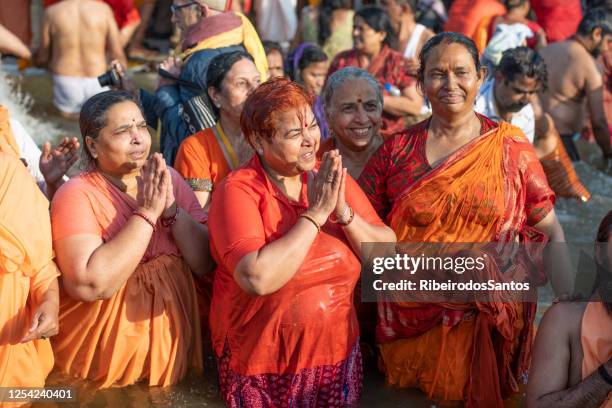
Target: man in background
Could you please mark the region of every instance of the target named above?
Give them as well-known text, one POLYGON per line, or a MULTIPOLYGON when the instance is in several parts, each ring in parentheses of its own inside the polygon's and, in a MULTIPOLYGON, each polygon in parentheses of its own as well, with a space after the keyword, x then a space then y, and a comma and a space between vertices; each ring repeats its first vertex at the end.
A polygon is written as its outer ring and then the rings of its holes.
POLYGON ((127 63, 119 38, 118 30, 112 11, 108 5, 96 0, 64 0, 46 9, 42 22, 40 46, 35 56, 35 63, 39 65, 47 65, 53 76, 53 102, 62 116, 73 119, 77 118, 83 103, 92 96, 104 90, 96 79, 107 70, 109 60, 116 59, 125 64, 127 63))
POLYGON ((540 51, 548 69, 548 91, 540 94, 544 111, 550 114, 562 138, 567 152, 573 161, 579 161, 580 157, 573 141, 573 136, 585 126, 586 114, 584 107, 586 103, 595 138, 603 153, 605 159, 612 160, 612 150, 610 142, 610 134, 604 108, 603 93, 604 82, 595 60, 601 52, 605 52, 608 47, 608 41, 612 40, 612 14, 598 8, 588 12, 582 20, 574 37, 562 42, 552 43, 540 51))

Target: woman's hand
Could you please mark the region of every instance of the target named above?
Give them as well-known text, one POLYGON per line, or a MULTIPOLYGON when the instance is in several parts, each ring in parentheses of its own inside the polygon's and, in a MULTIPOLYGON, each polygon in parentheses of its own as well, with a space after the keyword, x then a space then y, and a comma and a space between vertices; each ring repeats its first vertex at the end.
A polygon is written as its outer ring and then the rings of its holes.
POLYGON ((21 343, 26 343, 35 339, 42 338, 47 338, 56 335, 59 330, 58 316, 59 308, 57 301, 47 300, 42 302, 35 312, 33 316, 31 324, 27 334, 22 338, 21 343))
POLYGON ((342 176, 342 162, 338 150, 334 150, 324 153, 321 166, 314 179, 314 183, 309 184, 309 211, 311 216, 322 226, 327 220, 330 214, 336 209, 342 176))
POLYGON ((56 146, 52 148, 50 143, 46 142, 43 146, 42 153, 39 160, 39 168, 44 178, 47 185, 55 186, 60 183, 67 170, 75 164, 78 159, 78 154, 79 143, 76 137, 70 138, 64 137, 62 141, 56 146))
POLYGON ((347 175, 347 169, 341 167, 340 178, 340 182, 335 210, 334 211, 334 216, 338 221, 345 222, 350 214, 348 210, 348 204, 346 203, 345 196, 346 179, 347 175))
POLYGON ((164 210, 161 216, 164 218, 173 217, 176 212, 176 200, 174 195, 172 177, 170 171, 161 155, 156 155, 155 157, 158 163, 159 168, 164 172, 168 182, 166 188, 166 199, 165 203, 164 210))
POLYGON ((138 210, 148 216, 155 221, 158 219, 166 207, 168 185, 172 182, 168 179, 170 175, 160 154, 155 152, 151 157, 149 157, 143 166, 140 171, 140 177, 137 178, 138 184, 138 191, 137 196, 138 210))

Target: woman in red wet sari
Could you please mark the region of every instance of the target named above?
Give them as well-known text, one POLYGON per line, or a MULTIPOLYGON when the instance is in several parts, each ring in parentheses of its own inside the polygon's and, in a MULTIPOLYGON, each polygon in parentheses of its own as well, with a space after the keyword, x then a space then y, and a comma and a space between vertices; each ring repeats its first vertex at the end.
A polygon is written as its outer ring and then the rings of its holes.
POLYGON ((362 242, 395 242, 395 235, 379 218, 361 190, 343 167, 341 157, 336 150, 326 153, 319 167, 316 160, 320 134, 312 108, 312 98, 298 85, 282 77, 265 82, 251 94, 245 104, 241 119, 242 130, 256 151, 255 157, 245 166, 229 175, 213 193, 209 219, 211 250, 218 265, 215 275, 210 320, 214 350, 217 356, 221 396, 229 407, 338 407, 357 402, 361 389, 361 357, 358 339, 359 331, 353 304, 353 291, 359 277, 362 242))
MULTIPOLYGON (((360 178, 361 184, 377 211, 395 231, 400 242, 526 242, 529 237, 563 242, 564 236, 553 209, 554 197, 533 148, 519 129, 504 122, 498 124, 473 111, 474 100, 484 77, 474 43, 465 36, 455 33, 442 33, 429 40, 420 53, 419 82, 433 109, 432 117, 386 141, 369 162, 360 178)), ((516 391, 528 367, 532 342, 535 304, 511 302, 443 303, 399 303, 380 302, 377 336, 387 382, 405 387, 419 387, 432 399, 446 403, 462 401, 469 407, 503 407, 502 399, 516 391)))
POLYGON ((365 70, 378 80, 384 92, 384 100, 382 120, 381 136, 386 139, 392 134, 405 129, 405 115, 416 117, 421 114, 423 106, 423 98, 417 91, 415 78, 409 75, 406 61, 401 53, 393 50, 397 38, 391 24, 390 18, 382 8, 371 6, 367 6, 356 12, 353 25, 353 34, 354 48, 340 53, 333 59, 328 72, 328 77, 336 71, 345 67, 350 66, 361 68, 365 70))

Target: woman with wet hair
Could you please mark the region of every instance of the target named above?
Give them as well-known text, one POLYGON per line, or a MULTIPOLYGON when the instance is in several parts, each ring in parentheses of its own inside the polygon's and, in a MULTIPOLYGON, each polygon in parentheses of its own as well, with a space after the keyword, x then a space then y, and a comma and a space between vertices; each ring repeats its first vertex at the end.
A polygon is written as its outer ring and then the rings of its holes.
POLYGON ((408 72, 407 63, 402 54, 394 50, 397 45, 397 37, 388 14, 381 8, 373 6, 367 6, 356 12, 353 24, 353 48, 338 54, 332 62, 327 76, 340 69, 350 66, 364 69, 377 79, 384 92, 384 99, 381 134, 384 139, 405 128, 405 116, 417 116, 421 114, 423 105, 423 97, 417 91, 415 79, 408 72))
POLYGON ((175 162, 175 167, 191 187, 203 208, 208 208, 211 193, 216 185, 231 171, 236 169, 252 157, 253 151, 240 130, 240 116, 246 99, 261 82, 260 75, 251 56, 243 51, 219 54, 212 60, 207 72, 207 87, 209 96, 219 119, 216 125, 188 137, 180 146, 175 162))
POLYGON ((167 386, 176 383, 185 376, 189 368, 202 369, 202 354, 196 295, 192 273, 204 275, 210 267, 205 216, 192 191, 179 174, 167 166, 159 153, 150 156, 151 138, 139 104, 131 94, 121 91, 107 91, 94 96, 84 103, 79 119, 86 169, 64 184, 55 195, 51 207, 53 242, 57 262, 62 272, 63 293, 60 300, 59 320, 62 329, 53 342, 57 368, 70 376, 90 380, 97 387, 125 386, 141 381, 151 386, 167 386))
POLYGON ((329 137, 328 130, 323 111, 323 104, 320 96, 324 85, 329 65, 328 57, 319 46, 311 43, 305 43, 299 45, 290 55, 288 59, 288 64, 290 68, 290 75, 291 79, 302 85, 306 91, 315 96, 313 111, 318 122, 321 134, 321 139, 325 140, 329 137))
POLYGON ((264 83, 247 98, 241 119, 242 130, 257 152, 251 161, 228 176, 214 192, 210 212, 211 249, 218 266, 215 272, 211 316, 213 348, 217 358, 221 396, 228 407, 300 407, 307 406, 342 407, 356 403, 360 397, 362 373, 358 326, 353 301, 353 292, 360 273, 363 242, 395 242, 395 235, 377 216, 360 188, 347 173, 336 150, 326 153, 320 164, 315 160, 321 134, 312 110, 312 96, 296 83, 281 77, 264 83))
MULTIPOLYGON (((432 117, 389 139, 373 156, 360 176, 360 183, 379 214, 394 230, 400 242, 443 243, 466 243, 552 241, 564 241, 564 234, 554 212, 554 197, 535 152, 520 129, 503 122, 497 123, 474 112, 474 102, 485 74, 480 64, 475 43, 462 34, 447 32, 432 37, 420 52, 419 85, 431 103, 432 117)), ((504 398, 519 391, 518 385, 526 375, 530 360, 536 304, 498 300, 487 302, 424 303, 379 303, 377 340, 388 383, 422 389, 430 399, 447 403, 462 402, 471 407, 500 407, 504 398)), ((519 263, 505 273, 503 279, 519 279, 537 270, 538 257, 523 266, 519 263)), ((498 278, 496 266, 484 268, 485 277, 498 278)), ((545 278, 539 275, 530 278, 537 282, 545 278)))
POLYGON ((330 139, 324 142, 319 151, 320 157, 326 151, 338 149, 343 158, 343 162, 351 176, 357 180, 372 155, 383 142, 379 133, 382 121, 381 117, 383 110, 383 98, 381 89, 377 81, 363 69, 352 67, 346 67, 329 76, 322 95, 325 108, 325 114, 331 135, 330 139))

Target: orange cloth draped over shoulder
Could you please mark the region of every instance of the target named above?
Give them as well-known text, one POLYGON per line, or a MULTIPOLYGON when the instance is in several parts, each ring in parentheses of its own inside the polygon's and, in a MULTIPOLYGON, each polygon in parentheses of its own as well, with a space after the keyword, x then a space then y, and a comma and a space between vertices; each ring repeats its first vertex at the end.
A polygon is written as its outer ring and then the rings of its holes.
POLYGON ((20 158, 20 150, 18 146, 13 133, 11 127, 9 119, 9 112, 4 106, 0 105, 0 152, 6 153, 13 156, 13 157, 20 158))
MULTIPOLYGON (((190 368, 202 370, 201 340, 195 289, 190 268, 183 259, 169 229, 158 224, 145 253, 134 273, 110 299, 87 302, 78 301, 62 292, 60 304, 60 334, 52 339, 57 367, 64 372, 80 378, 92 380, 97 387, 123 386, 146 380, 150 386, 168 386, 182 379, 190 368)), ((107 243, 120 232, 137 208, 135 200, 117 188, 96 170, 83 173, 64 184, 54 196, 51 213, 54 242, 79 234, 97 234, 107 243)), ((171 169, 175 198, 180 208, 187 212, 197 221, 202 222, 205 216, 192 191, 177 173, 171 169)))
POLYGON ((190 136, 181 143, 175 161, 174 165, 177 171, 184 177, 186 182, 191 186, 194 191, 206 191, 211 192, 215 186, 228 175, 233 168, 238 167, 238 163, 234 163, 230 166, 230 162, 236 160, 235 154, 231 157, 232 152, 228 152, 218 135, 213 128, 208 128, 190 136))
MULTIPOLYGON (((209 221, 212 254, 218 265, 215 275, 210 325, 215 353, 219 358, 227 346, 230 356, 230 369, 244 376, 263 374, 296 374, 302 369, 336 364, 346 359, 355 345, 359 332, 353 301, 353 292, 362 266, 339 225, 328 222, 322 227, 298 271, 282 288, 267 296, 254 296, 247 293, 236 283, 233 273, 242 258, 283 236, 297 223, 299 215, 308 209, 307 186, 310 175, 303 173, 300 201, 289 200, 268 178, 259 159, 256 155, 250 162, 228 176, 214 193, 209 221)), ((376 225, 384 225, 355 181, 349 176, 346 182, 346 201, 366 222, 376 225)))
POLYGON ((21 161, 0 151, 0 297, 2 304, 0 308, 0 387, 43 387, 46 379, 54 364, 53 354, 49 340, 35 340, 21 345, 20 341, 26 334, 32 319, 32 314, 41 302, 48 287, 60 274, 52 259, 51 230, 48 208, 48 202, 21 161))
MULTIPOLYGON (((536 307, 534 303, 495 302, 455 303, 394 303, 380 302, 377 336, 388 382, 405 387, 419 387, 432 399, 445 402, 465 401, 467 407, 503 407, 502 398, 518 391, 518 385, 528 367, 533 337, 533 323, 536 307)), ((501 121, 499 125, 461 148, 406 188, 394 202, 388 219, 400 242, 433 242, 456 243, 513 242, 518 237, 521 242, 528 241, 527 232, 545 241, 542 234, 527 226, 530 216, 525 209, 530 198, 540 201, 552 196, 534 151, 518 128, 501 121), (541 191, 528 191, 530 183, 544 186, 541 191)), ((425 133, 415 137, 427 138, 425 133)))
MULTIPOLYGON (((597 370, 599 366, 607 362, 612 356, 612 317, 602 302, 589 302, 584 312, 582 321, 581 332, 581 343, 583 352, 582 375, 583 380, 597 370)), ((604 408, 612 408, 612 393, 609 393, 607 400, 599 407, 604 408)))

